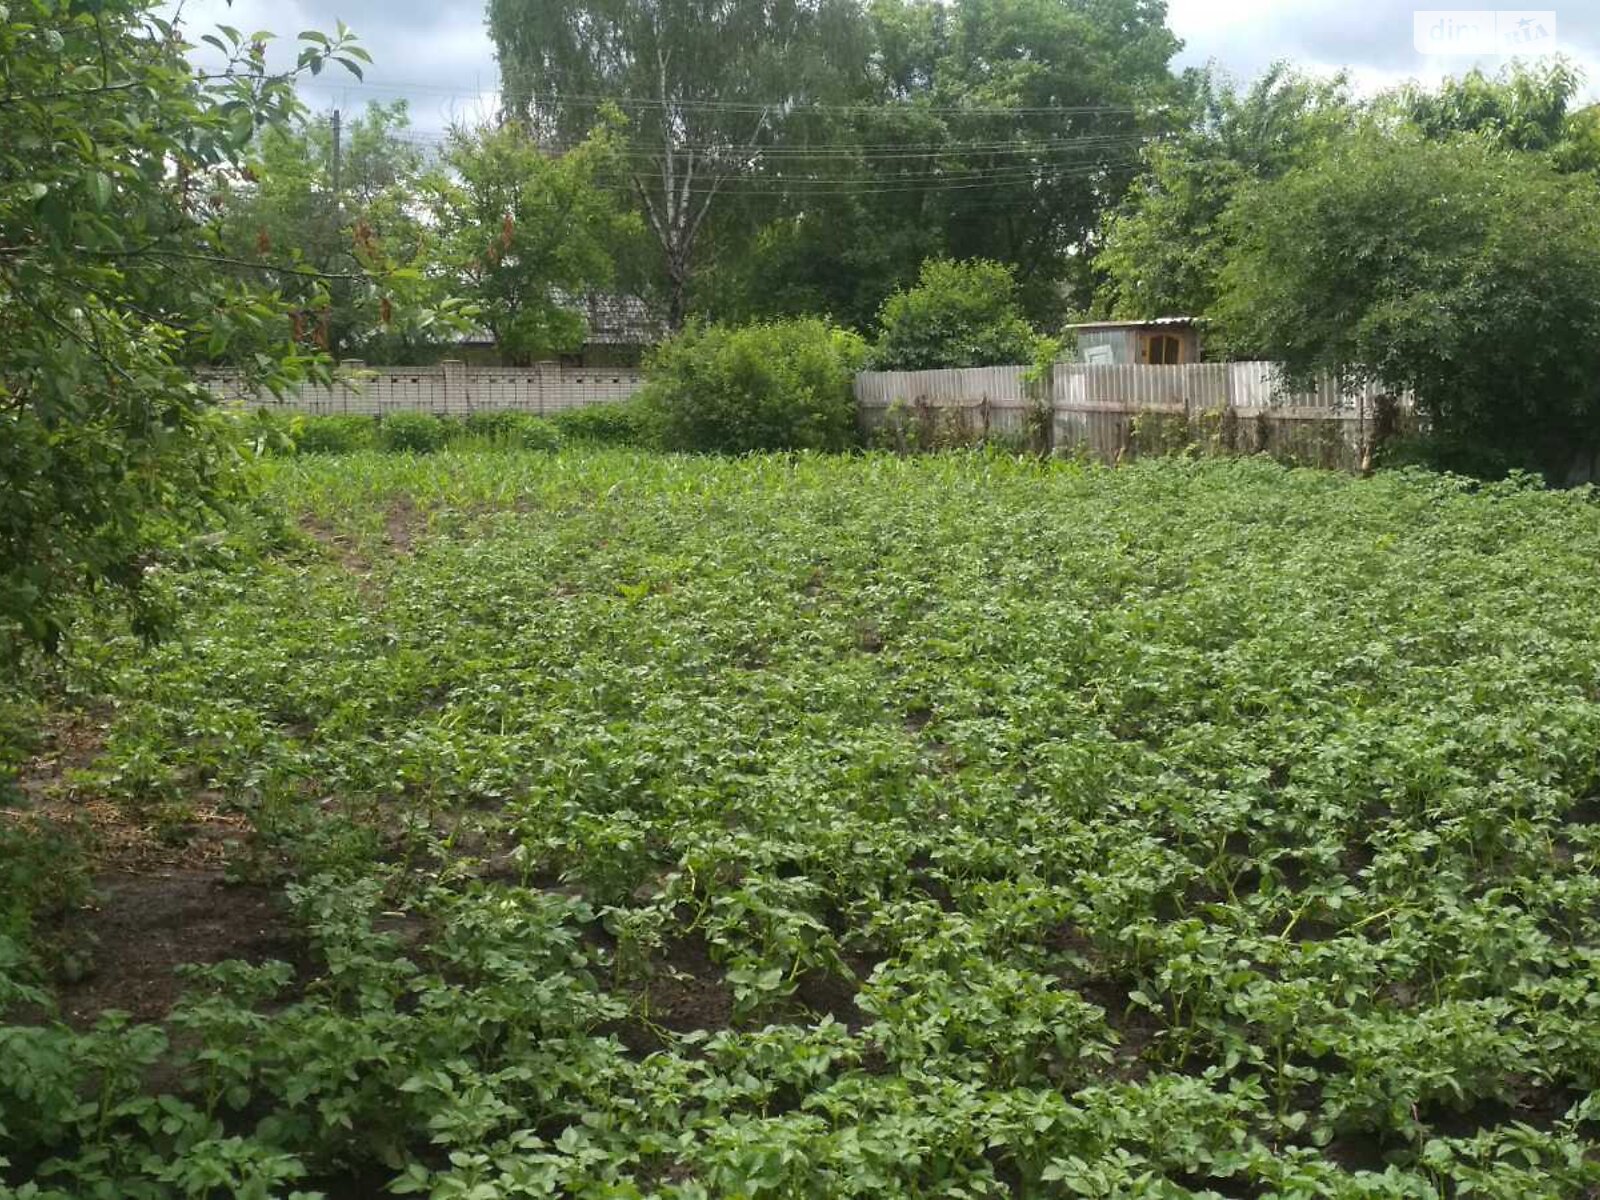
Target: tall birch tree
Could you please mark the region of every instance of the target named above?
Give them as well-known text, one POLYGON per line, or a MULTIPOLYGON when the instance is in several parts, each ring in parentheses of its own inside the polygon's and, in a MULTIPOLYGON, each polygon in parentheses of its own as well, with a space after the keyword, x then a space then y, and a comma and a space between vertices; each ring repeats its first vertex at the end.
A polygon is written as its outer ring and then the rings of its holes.
POLYGON ((660 251, 668 320, 675 329, 686 316, 692 283, 702 263, 708 225, 737 175, 748 174, 762 147, 776 138, 785 119, 803 107, 832 97, 842 61, 866 53, 859 7, 850 0, 746 0, 731 5, 720 0, 488 0, 489 27, 501 65, 506 108, 559 148, 580 143, 609 101, 627 115, 626 179, 660 251))

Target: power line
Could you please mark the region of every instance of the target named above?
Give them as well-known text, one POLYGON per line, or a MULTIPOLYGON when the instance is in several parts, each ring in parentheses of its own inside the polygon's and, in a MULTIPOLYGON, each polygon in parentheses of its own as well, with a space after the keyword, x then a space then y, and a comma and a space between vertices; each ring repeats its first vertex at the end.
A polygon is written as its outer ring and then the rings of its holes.
MULTIPOLYGON (((721 185, 694 185, 677 191, 699 196, 710 195, 766 196, 796 199, 890 195, 923 195, 965 191, 981 191, 1020 185, 1045 185, 1064 177, 1088 177, 1126 170, 1136 170, 1142 165, 1138 159, 1082 165, 1076 167, 1011 174, 970 173, 854 180, 752 178, 750 183, 740 183, 736 193, 721 185), (758 186, 779 183, 783 186, 758 186)), ((598 181, 594 186, 629 195, 635 194, 632 186, 598 181)))
MULTIPOLYGON (((904 179, 828 186, 832 181, 817 181, 817 186, 794 186, 794 181, 787 181, 785 187, 763 188, 740 185, 737 194, 741 196, 766 196, 800 198, 839 196, 907 195, 993 189, 1009 185, 1042 184, 1063 176, 1092 176, 1123 168, 1136 168, 1141 164, 1136 160, 1091 165, 1086 169, 1069 169, 1047 172, 1034 172, 1024 175, 981 177, 931 177, 921 180, 904 179)), ((720 189, 690 187, 691 194, 714 194, 720 189)))
MULTIPOLYGON (((703 142, 683 142, 672 149, 713 161, 722 178, 698 182, 683 190, 689 195, 732 194, 727 182, 737 178, 736 194, 749 197, 766 196, 792 199, 905 195, 929 196, 950 192, 1030 189, 1064 178, 1110 176, 1142 167, 1136 154, 1157 135, 1133 132, 1087 133, 1049 138, 995 138, 974 140, 834 143, 745 147, 703 142), (857 167, 869 173, 829 174, 833 167, 857 167), (974 157, 993 161, 959 165, 951 161, 974 157)), ((429 134, 405 129, 385 131, 387 136, 403 144, 437 151, 452 144, 452 133, 429 134)), ((1042 112, 1061 114, 1133 112, 1113 105, 1039 109, 989 109, 953 108, 942 111, 995 113, 1042 112)), ((659 163, 662 153, 643 147, 625 145, 616 152, 626 164, 659 163)), ((740 103, 703 102, 707 105, 744 111, 756 106, 740 103)), ((883 112, 883 106, 834 106, 834 110, 883 112)), ((611 98, 567 95, 565 100, 603 102, 611 98)), ((632 195, 633 186, 600 184, 632 195)), ((891 111, 940 111, 930 106, 910 110, 891 106, 891 111)), ((544 145, 553 154, 574 148, 544 145)), ((403 87, 397 83, 375 87, 403 87)))
MULTIPOLYGON (((1091 161, 1050 159, 941 169, 936 162, 922 162, 915 173, 904 168, 871 174, 802 173, 805 163, 786 162, 776 170, 768 169, 757 154, 741 164, 723 164, 721 180, 693 184, 684 190, 690 195, 729 194, 728 181, 736 178, 738 196, 772 196, 793 198, 922 194, 1040 184, 1059 179, 1103 175, 1143 167, 1140 158, 1128 156, 1139 148, 1133 142, 1117 147, 1105 146, 1106 156, 1091 161)), ((437 149, 449 141, 416 134, 413 138, 396 137, 410 145, 437 149)), ((597 181, 597 186, 632 195, 634 186, 597 181)), ((861 163, 870 169, 870 160, 861 163)))
MULTIPOLYGON (((1025 159, 1008 158, 999 161, 962 163, 961 152, 915 160, 850 159, 810 161, 798 158, 768 160, 756 157, 734 161, 701 160, 700 169, 723 175, 754 176, 788 180, 819 179, 823 181, 835 181, 865 174, 894 178, 943 177, 954 175, 1023 175, 1095 168, 1105 162, 1139 152, 1138 145, 1110 147, 1092 157, 1032 157, 1025 159)), ((661 159, 645 156, 622 156, 621 163, 627 170, 655 172, 661 159)), ((440 149, 423 143, 404 142, 411 149, 440 149)))
MULTIPOLYGON (((1045 163, 995 168, 983 168, 860 176, 788 175, 753 168, 723 173, 724 183, 695 185, 679 190, 695 196, 724 191, 726 179, 739 178, 738 194, 743 196, 862 195, 950 190, 1033 183, 1080 176, 1091 176, 1127 167, 1140 167, 1140 160, 1122 158, 1083 163, 1045 163)), ((612 189, 632 193, 632 186, 616 185, 612 189)))
MULTIPOLYGON (((1036 141, 972 142, 956 140, 944 143, 923 143, 927 148, 903 148, 888 144, 872 146, 831 145, 808 146, 790 145, 743 147, 703 143, 678 143, 673 146, 674 153, 687 153, 709 158, 719 157, 771 161, 790 159, 809 161, 908 161, 949 158, 960 155, 1041 156, 1126 148, 1157 140, 1154 135, 1124 134, 1036 141)), ((436 135, 397 130, 389 134, 395 141, 437 148, 449 145, 453 139, 449 133, 436 135)), ((641 147, 626 146, 616 152, 624 157, 647 160, 658 160, 662 152, 641 147)), ((576 143, 557 145, 541 143, 543 147, 557 154, 576 148, 576 143)))
MULTIPOLYGON (((937 168, 941 162, 972 157, 1000 160, 969 165, 962 170, 999 172, 1044 170, 1082 164, 1085 155, 1108 156, 1136 151, 1155 138, 1147 135, 1123 135, 1060 140, 1040 143, 1020 142, 997 144, 951 142, 932 150, 874 152, 845 150, 839 147, 768 147, 742 148, 688 144, 675 145, 672 151, 719 163, 721 169, 742 173, 773 173, 768 168, 776 167, 778 171, 816 166, 819 170, 833 165, 937 168)), ((437 149, 452 145, 451 135, 431 135, 408 131, 392 131, 389 136, 405 145, 437 149)), ((661 152, 641 147, 623 147, 614 152, 626 162, 655 163, 661 161, 661 152)), ((560 153, 574 146, 545 146, 551 153, 560 153)))
MULTIPOLYGON (((1073 116, 1100 115, 1139 115, 1141 110, 1127 105, 928 105, 914 98, 894 97, 878 103, 839 104, 822 101, 799 101, 789 98, 766 101, 729 101, 691 98, 668 100, 570 92, 531 94, 526 98, 533 104, 554 107, 562 104, 601 105, 611 104, 623 109, 719 111, 758 114, 766 112, 786 116, 798 113, 883 114, 929 114, 1008 117, 1050 115, 1073 116)), ((340 89, 434 94, 447 98, 474 99, 504 95, 503 87, 466 91, 449 86, 405 81, 378 82, 368 80, 340 81, 340 89)))

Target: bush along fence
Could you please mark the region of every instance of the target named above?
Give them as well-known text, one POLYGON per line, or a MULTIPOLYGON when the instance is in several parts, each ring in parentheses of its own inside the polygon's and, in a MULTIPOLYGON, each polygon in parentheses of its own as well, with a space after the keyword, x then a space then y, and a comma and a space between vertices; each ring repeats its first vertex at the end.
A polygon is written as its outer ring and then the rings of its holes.
POLYGON ((309 415, 357 415, 380 416, 403 412, 453 416, 507 410, 543 415, 630 398, 643 384, 638 370, 567 366, 550 362, 519 368, 480 366, 454 360, 426 367, 367 367, 359 361, 345 359, 332 386, 305 385, 280 399, 248 392, 235 372, 205 372, 200 377, 224 402, 309 415))
POLYGON ((1328 378, 1306 393, 1284 393, 1276 365, 1262 361, 1161 366, 1056 364, 1042 370, 1019 366, 903 372, 867 372, 856 376, 855 392, 863 435, 869 443, 906 451, 996 441, 1047 452, 1086 453, 1108 462, 1193 448, 1212 453, 1266 453, 1285 461, 1336 468, 1365 469, 1379 445, 1409 428, 1413 421, 1410 401, 1371 387, 1346 392, 1328 378))

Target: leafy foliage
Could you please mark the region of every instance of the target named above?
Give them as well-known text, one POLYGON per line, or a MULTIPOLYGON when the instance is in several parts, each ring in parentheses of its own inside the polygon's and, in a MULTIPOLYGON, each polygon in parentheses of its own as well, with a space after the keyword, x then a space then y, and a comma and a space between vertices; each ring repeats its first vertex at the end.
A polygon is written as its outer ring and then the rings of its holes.
POLYGON ((761 450, 800 449, 840 450, 854 443, 856 428, 853 376, 864 358, 865 347, 857 336, 821 320, 806 319, 733 327, 692 325, 655 352, 646 364, 647 384, 639 400, 654 421, 663 444, 670 449, 738 453, 761 450))
POLYGON ((98 681, 117 702, 97 776, 110 795, 146 761, 228 798, 255 826, 258 846, 234 868, 286 883, 305 963, 226 963, 195 969, 164 1030, 107 1014, 96 1027, 0 1027, 0 1108, 13 1194, 67 1196, 283 1195, 321 1185, 432 1196, 1090 1196, 1569 1197, 1592 1191, 1600 1034, 1595 955, 1600 617, 1590 599, 1600 517, 1592 496, 1402 472, 1362 480, 1251 461, 1144 461, 1116 470, 988 455, 718 458, 603 452, 437 454, 279 457, 260 468, 287 513, 340 539, 161 578, 185 610, 183 637, 146 649, 109 615, 92 615, 67 660, 80 692, 98 681), (398 511, 424 518, 404 550, 386 536, 398 511))
POLYGON ((1491 78, 1479 68, 1442 81, 1433 92, 1412 85, 1385 99, 1426 137, 1444 141, 1461 134, 1481 135, 1508 150, 1561 153, 1569 149, 1570 103, 1581 89, 1582 75, 1569 61, 1557 59, 1532 63, 1515 62, 1491 78))
POLYGON ((363 416, 332 415, 308 417, 298 422, 289 433, 292 443, 299 451, 307 453, 346 453, 372 447, 376 441, 377 425, 373 418, 363 416))
POLYGON ((626 106, 631 148, 628 175, 658 249, 670 325, 676 329, 687 316, 690 287, 703 256, 702 231, 730 179, 748 164, 753 149, 767 143, 786 108, 813 100, 828 90, 840 56, 862 57, 858 5, 850 0, 811 0, 785 5, 714 5, 685 0, 648 0, 644 3, 580 0, 492 0, 488 7, 489 28, 505 78, 506 105, 564 145, 573 145, 607 120, 600 96, 626 106))
POLYGON ((444 154, 444 170, 430 177, 428 201, 441 242, 442 265, 455 290, 476 300, 480 318, 507 362, 524 363, 576 350, 587 332, 584 317, 564 303, 573 296, 611 282, 614 266, 610 249, 637 221, 621 210, 603 178, 615 167, 618 145, 614 129, 603 123, 578 146, 555 156, 533 140, 529 127, 509 122, 494 128, 454 131, 444 154))
POLYGON ((552 422, 529 413, 512 410, 478 412, 470 415, 460 422, 460 430, 465 437, 479 439, 493 445, 531 450, 553 451, 560 448, 562 434, 552 422))
POLYGON ((556 451, 560 446, 564 435, 556 423, 526 412, 511 410, 484 410, 459 419, 424 413, 394 413, 382 418, 354 415, 336 415, 295 418, 277 430, 282 440, 273 447, 278 453, 345 454, 369 448, 392 452, 432 453, 448 446, 556 451))
POLYGON ((1136 0, 1057 3, 813 0, 786 6, 719 6, 673 0, 628 4, 589 0, 493 0, 489 25, 506 78, 508 104, 557 146, 575 145, 597 121, 598 97, 614 98, 630 116, 628 174, 655 251, 652 278, 674 327, 696 313, 734 320, 822 314, 863 329, 889 293, 913 280, 920 263, 930 256, 1002 259, 1018 273, 1023 306, 1038 321, 1060 317, 1064 292, 1087 301, 1084 246, 1137 171, 1140 144, 1165 127, 1179 88, 1167 64, 1179 47, 1160 6, 1136 0))
POLYGON ((377 443, 385 450, 418 453, 430 453, 444 447, 448 437, 445 423, 430 414, 407 412, 398 412, 386 416, 377 427, 377 443))
POLYGON ((1240 187, 1252 180, 1273 180, 1301 162, 1321 144, 1348 131, 1360 115, 1343 79, 1305 79, 1279 63, 1242 91, 1209 72, 1200 76, 1192 103, 1195 113, 1189 128, 1172 140, 1154 143, 1145 152, 1145 169, 1119 206, 1109 214, 1095 266, 1105 277, 1098 303, 1115 318, 1210 315, 1218 301, 1219 275, 1231 252, 1230 227, 1222 218, 1240 187))
POLYGON ((891 371, 1033 363, 1041 339, 1022 316, 1011 271, 999 262, 931 260, 923 264, 916 286, 890 296, 879 314, 879 331, 870 359, 873 369, 891 371))
MULTIPOLYGON (((418 274, 418 281, 443 300, 440 273, 432 268, 440 253, 416 215, 414 201, 424 168, 422 151, 403 137, 410 121, 404 100, 388 105, 375 103, 346 120, 342 130, 338 193, 334 190, 333 131, 328 113, 260 131, 238 176, 221 179, 210 219, 218 244, 243 265, 234 269, 245 278, 272 286, 293 308, 300 337, 337 357, 352 356, 371 362, 428 362, 437 355, 437 339, 450 336, 448 327, 398 326, 384 319, 384 296, 365 285, 362 269, 380 255, 418 274)), ((235 344, 224 355, 233 364, 249 358, 255 347, 235 344)))
MULTIPOLYGON (((0 661, 12 661, 24 646, 57 642, 71 598, 90 588, 136 601, 154 559, 230 500, 236 453, 229 427, 215 418, 212 398, 181 365, 195 357, 221 355, 239 341, 254 347, 246 363, 253 382, 276 388, 315 369, 313 354, 293 341, 287 303, 254 284, 229 275, 234 264, 198 218, 216 179, 238 168, 262 126, 286 121, 296 112, 293 77, 266 74, 262 41, 227 27, 209 36, 229 57, 222 72, 196 75, 185 59, 182 32, 154 13, 147 0, 113 0, 81 5, 42 0, 11 0, 0 30, 0 315, 0 661)), ((347 35, 312 33, 302 38, 301 70, 339 62, 357 71, 364 54, 347 35)), ((391 314, 399 321, 407 305, 403 281, 385 280, 397 290, 391 314)), ((375 258, 367 266, 380 275, 387 266, 375 258)))
POLYGON ((633 400, 583 406, 558 412, 549 419, 561 438, 569 442, 613 446, 649 446, 655 439, 651 415, 639 400, 633 400))
POLYGON ((1438 143, 1373 130, 1338 142, 1281 180, 1245 190, 1229 215, 1238 249, 1224 271, 1224 298, 1217 311, 1234 349, 1283 362, 1300 376, 1323 370, 1412 392, 1441 438, 1502 451, 1514 465, 1540 469, 1559 482, 1596 452, 1593 430, 1600 415, 1600 323, 1592 298, 1600 292, 1600 190, 1592 176, 1561 174, 1541 159, 1510 154, 1474 138, 1438 143))
POLYGON ((1182 45, 1167 26, 1165 7, 1135 0, 1052 3, 974 0, 949 5, 913 0, 871 5, 885 116, 909 124, 917 141, 947 148, 933 180, 903 160, 874 163, 868 176, 891 188, 897 175, 921 175, 924 188, 879 196, 877 211, 908 226, 932 226, 942 236, 941 254, 957 260, 988 259, 1006 263, 1018 278, 1018 298, 1032 321, 1049 324, 1089 300, 1086 253, 1103 216, 1139 174, 1140 147, 1169 128, 1181 91, 1169 64, 1182 45), (954 187, 939 191, 941 177, 954 187))

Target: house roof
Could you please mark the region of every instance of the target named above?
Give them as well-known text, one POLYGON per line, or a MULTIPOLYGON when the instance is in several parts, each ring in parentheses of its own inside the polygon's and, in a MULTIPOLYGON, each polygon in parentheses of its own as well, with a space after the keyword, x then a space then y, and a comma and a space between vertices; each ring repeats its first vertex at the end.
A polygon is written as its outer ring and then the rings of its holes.
POLYGON ((1171 316, 1139 320, 1116 320, 1079 323, 1064 325, 1065 329, 1087 331, 1147 328, 1154 327, 1197 327, 1204 322, 1202 318, 1183 316, 1171 316))
MULTIPOLYGON (((665 321, 644 299, 631 295, 592 292, 581 295, 557 294, 557 300, 563 307, 584 315, 588 323, 587 345, 650 346, 662 340, 666 333, 665 321)), ((494 346, 494 336, 486 329, 476 328, 461 337, 457 344, 465 346, 494 346)))
POLYGON ((631 295, 591 292, 582 297, 568 299, 567 306, 583 312, 587 319, 589 328, 588 342, 592 344, 635 345, 649 345, 661 340, 665 332, 665 322, 642 298, 631 295))

